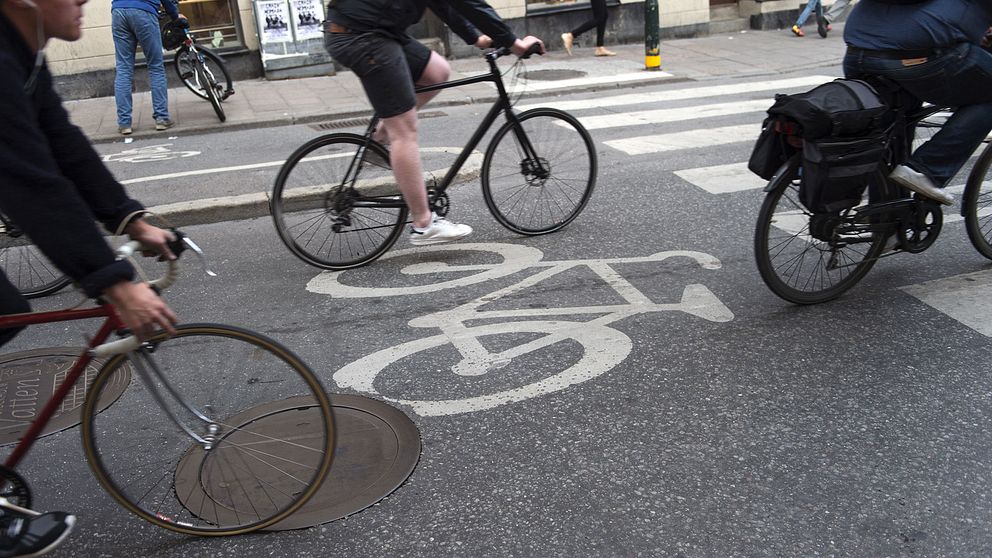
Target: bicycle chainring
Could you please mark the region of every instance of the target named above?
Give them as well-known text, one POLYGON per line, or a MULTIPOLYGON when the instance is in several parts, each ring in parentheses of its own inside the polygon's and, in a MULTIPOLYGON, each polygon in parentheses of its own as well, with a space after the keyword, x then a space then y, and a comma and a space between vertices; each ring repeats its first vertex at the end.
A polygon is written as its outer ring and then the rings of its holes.
POLYGON ((943 217, 942 209, 937 202, 926 200, 917 200, 903 222, 899 226, 897 232, 900 248, 904 251, 912 253, 919 253, 929 248, 936 240, 942 227, 943 217))
POLYGON ((430 188, 428 194, 432 211, 440 217, 446 217, 450 208, 450 201, 448 195, 444 192, 438 194, 436 190, 430 188))
POLYGON ((22 508, 31 508, 32 498, 29 486, 23 477, 14 470, 0 464, 0 498, 4 499, 9 503, 22 508))

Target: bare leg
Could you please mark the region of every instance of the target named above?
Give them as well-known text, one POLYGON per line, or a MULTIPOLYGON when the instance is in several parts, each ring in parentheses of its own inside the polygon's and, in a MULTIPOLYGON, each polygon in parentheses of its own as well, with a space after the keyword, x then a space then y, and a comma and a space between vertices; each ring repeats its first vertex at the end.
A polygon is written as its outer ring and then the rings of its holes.
MULTIPOLYGON (((432 52, 428 62, 422 74, 415 84, 417 87, 422 86, 431 85, 447 81, 450 75, 450 66, 446 60, 435 52, 432 52)), ((372 139, 383 144, 393 144, 392 139, 385 127, 381 125, 376 131, 372 139)), ((439 94, 440 90, 422 93, 418 93, 416 97, 416 110, 423 106, 439 94)))
POLYGON ((414 227, 425 227, 430 224, 431 214, 427 201, 427 197, 417 139, 417 122, 416 107, 396 116, 382 119, 380 126, 391 142, 390 153, 390 164, 401 193, 411 213, 412 220, 414 227))

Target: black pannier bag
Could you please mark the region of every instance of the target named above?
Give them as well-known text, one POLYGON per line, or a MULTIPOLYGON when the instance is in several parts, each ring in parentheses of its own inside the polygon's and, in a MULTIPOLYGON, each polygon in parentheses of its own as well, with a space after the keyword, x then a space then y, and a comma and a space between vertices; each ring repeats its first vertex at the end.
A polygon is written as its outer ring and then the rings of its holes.
MULTIPOLYGON (((886 152, 887 130, 892 123, 893 114, 877 91, 871 85, 859 80, 837 79, 800 94, 790 95, 778 94, 772 107, 768 109, 769 119, 793 125, 798 130, 789 130, 802 138, 802 171, 799 200, 810 210, 817 213, 841 211, 858 204, 871 176, 879 169, 886 152)), ((779 124, 777 129, 789 129, 786 125, 779 124)))
POLYGON ((185 35, 184 30, 190 26, 187 19, 183 18, 179 18, 161 24, 162 45, 164 50, 171 50, 179 48, 185 40, 185 35))

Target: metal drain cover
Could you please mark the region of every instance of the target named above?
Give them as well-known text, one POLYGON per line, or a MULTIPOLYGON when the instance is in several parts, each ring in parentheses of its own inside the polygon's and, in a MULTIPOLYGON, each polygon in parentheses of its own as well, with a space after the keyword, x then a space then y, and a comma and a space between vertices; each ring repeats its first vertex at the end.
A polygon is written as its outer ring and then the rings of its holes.
MULTIPOLYGON (((0 357, 0 445, 17 442, 28 429, 30 424, 61 385, 76 359, 84 349, 59 347, 32 350, 13 353, 0 357)), ((73 388, 68 394, 40 435, 45 436, 77 425, 81 420, 81 408, 89 388, 106 359, 93 359, 73 388)), ((101 411, 117 400, 131 380, 131 364, 127 363, 118 370, 105 388, 99 407, 101 411)))
POLYGON ((584 77, 588 74, 581 70, 562 69, 544 69, 542 70, 527 71, 523 76, 526 80, 546 81, 553 81, 579 78, 584 77))

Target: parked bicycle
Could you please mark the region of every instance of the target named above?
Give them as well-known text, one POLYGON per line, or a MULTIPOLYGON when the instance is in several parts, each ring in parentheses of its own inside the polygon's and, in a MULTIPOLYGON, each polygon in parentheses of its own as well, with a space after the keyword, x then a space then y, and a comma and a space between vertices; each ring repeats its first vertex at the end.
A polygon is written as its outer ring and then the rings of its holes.
MULTIPOLYGON (((417 93, 492 81, 498 91, 497 99, 440 182, 428 187, 429 205, 441 217, 448 213, 450 202, 447 191, 484 136, 502 113, 506 122, 496 131, 485 152, 480 175, 483 197, 490 212, 501 225, 518 234, 537 235, 558 231, 577 217, 590 198, 597 178, 597 158, 591 136, 573 115, 553 108, 538 108, 515 114, 496 61, 511 52, 504 48, 484 53, 490 71, 481 75, 418 88, 417 93)), ((345 269, 370 263, 387 251, 401 235, 409 213, 390 172, 388 149, 371 139, 379 119, 373 117, 364 134, 334 133, 315 138, 296 150, 282 167, 276 179, 270 207, 278 234, 287 247, 304 262, 325 269, 345 269)))
POLYGON ((4 214, 0 213, 0 268, 14 286, 27 298, 39 298, 55 293, 69 284, 71 280, 59 270, 49 261, 18 226, 4 214))
POLYGON ((188 89, 198 96, 209 101, 221 123, 227 119, 221 103, 234 93, 233 83, 229 73, 221 57, 203 46, 197 45, 195 39, 188 29, 188 24, 183 24, 184 20, 176 20, 180 23, 172 22, 163 24, 163 44, 166 49, 178 48, 174 58, 174 66, 178 76, 188 89))
MULTIPOLYGON (((907 160, 912 148, 906 143, 917 131, 929 135, 942 125, 936 114, 952 110, 946 107, 926 106, 907 114, 900 108, 896 108, 904 117, 888 131, 885 161, 867 183, 862 205, 835 213, 813 213, 799 201, 802 167, 801 155, 795 155, 776 172, 765 189, 767 194, 758 217, 754 242, 755 257, 762 279, 775 294, 788 301, 799 304, 815 304, 836 298, 853 286, 868 273, 878 259, 900 253, 920 253, 932 246, 941 230, 945 215, 938 203, 910 192, 888 178, 891 169, 907 160)), ((992 159, 992 144, 985 147, 968 175, 960 210, 971 242, 984 257, 992 259, 992 177, 988 177, 992 159)))
MULTIPOLYGON (((0 328, 102 317, 103 324, 40 412, 26 412, 20 425, 7 421, 6 433, 20 426, 21 439, 0 468, 0 506, 31 507, 31 494, 27 483, 15 469, 56 411, 70 411, 86 390, 81 412, 83 446, 86 458, 103 488, 125 508, 153 524, 181 533, 201 535, 237 535, 273 525, 296 511, 317 491, 331 464, 336 439, 331 404, 318 378, 295 354, 272 339, 241 328, 210 323, 179 325, 171 336, 161 331, 143 343, 126 331, 113 306, 101 302, 94 307, 0 316, 0 328), (107 359, 92 374, 94 359, 107 359), (120 339, 107 340, 116 332, 120 339)), ((18 397, 36 399, 41 395, 36 386, 20 385, 7 393, 8 404, 15 405, 18 397)), ((165 277, 149 282, 161 291, 177 278, 176 262, 171 262, 165 277)), ((199 253, 197 246, 177 230, 177 241, 169 246, 177 256, 187 247, 199 253)), ((117 251, 125 258, 141 247, 132 241, 117 251)))

